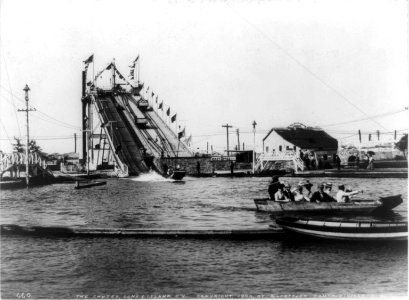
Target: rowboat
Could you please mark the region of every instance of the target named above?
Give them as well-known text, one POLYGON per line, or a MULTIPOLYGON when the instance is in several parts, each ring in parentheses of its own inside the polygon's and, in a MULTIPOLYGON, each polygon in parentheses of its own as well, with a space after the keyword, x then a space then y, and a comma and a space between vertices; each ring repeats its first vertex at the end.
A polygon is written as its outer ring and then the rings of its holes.
POLYGON ((275 222, 287 232, 313 237, 329 239, 344 240, 367 241, 402 240, 407 240, 408 234, 408 222, 386 222, 334 221, 295 218, 291 217, 277 218, 275 222))
POLYGON ((324 202, 318 203, 305 201, 295 202, 281 202, 268 199, 254 199, 254 201, 258 211, 262 211, 275 213, 290 212, 294 213, 296 212, 321 213, 334 212, 357 213, 375 213, 383 211, 388 211, 399 205, 403 202, 401 195, 397 195, 386 197, 382 197, 378 200, 359 200, 346 203, 332 202, 324 202))
POLYGON ((106 185, 106 181, 76 181, 75 186, 74 188, 77 189, 89 188, 95 186, 97 186, 106 185))

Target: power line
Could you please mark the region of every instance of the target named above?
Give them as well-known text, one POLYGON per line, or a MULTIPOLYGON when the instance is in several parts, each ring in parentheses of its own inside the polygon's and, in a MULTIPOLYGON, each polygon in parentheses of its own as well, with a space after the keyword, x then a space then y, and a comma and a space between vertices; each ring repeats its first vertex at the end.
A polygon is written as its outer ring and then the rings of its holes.
MULTIPOLYGON (((11 91, 11 83, 5 58, 5 54, 3 50, 2 44, 0 41, 0 52, 4 55, 2 55, 3 57, 4 65, 6 73, 8 80, 9 88, 11 91)), ((19 133, 19 137, 21 137, 21 131, 19 123, 19 120, 17 116, 17 108, 14 102, 14 98, 11 99, 13 99, 13 103, 12 103, 14 110, 15 117, 17 122, 17 125, 19 133)))
MULTIPOLYGON (((80 129, 80 127, 61 121, 47 114, 37 110, 36 112, 44 117, 54 121, 54 123, 57 122, 61 126, 73 129, 80 129)), ((26 102, 20 98, 16 96, 10 91, 7 90, 4 86, 0 85, 1 89, 2 88, 12 96, 23 103, 26 102)), ((43 121, 51 122, 39 117, 40 116, 36 116, 39 118, 45 120, 43 121)), ((4 96, 2 97, 5 99, 6 99, 4 96)))
POLYGON ((233 12, 247 23, 257 31, 268 40, 272 43, 288 57, 292 60, 308 73, 322 84, 346 101, 352 106, 384 129, 387 130, 384 126, 369 116, 361 109, 340 92, 336 89, 327 83, 322 79, 315 73, 293 56, 289 53, 281 46, 273 40, 265 33, 247 19, 240 14, 235 10, 225 1, 226 6, 228 6, 233 12))

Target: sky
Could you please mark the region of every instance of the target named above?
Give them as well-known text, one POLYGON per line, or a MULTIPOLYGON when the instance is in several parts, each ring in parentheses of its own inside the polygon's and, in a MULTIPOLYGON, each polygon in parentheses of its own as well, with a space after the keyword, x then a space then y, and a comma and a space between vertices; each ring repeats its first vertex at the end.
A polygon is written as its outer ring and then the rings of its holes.
POLYGON ((394 130, 398 130, 398 139, 408 128, 408 55, 408 1, 321 0, 223 1, 213 0, 169 1, 85 0, 64 1, 42 0, 0 0, 0 149, 9 153, 14 136, 25 138, 25 114, 16 110, 25 107, 23 87, 27 84, 30 88, 30 106, 38 110, 30 113, 30 135, 48 153, 65 153, 74 151, 74 132, 80 139, 81 117, 81 74, 85 60, 93 53, 95 74, 114 59, 121 74, 128 75, 131 62, 140 54, 140 79, 178 116, 179 124, 186 127, 186 134, 192 136, 194 150, 205 150, 208 145, 221 152, 226 149, 226 129, 221 126, 230 123, 230 149, 237 144, 236 129, 240 130, 240 143, 250 150, 253 144, 252 122, 256 121, 256 149, 261 152, 262 139, 272 127, 285 127, 297 121, 309 126, 320 126, 342 143, 358 141, 357 132, 361 130, 364 137, 379 130, 383 139, 393 137, 394 130))

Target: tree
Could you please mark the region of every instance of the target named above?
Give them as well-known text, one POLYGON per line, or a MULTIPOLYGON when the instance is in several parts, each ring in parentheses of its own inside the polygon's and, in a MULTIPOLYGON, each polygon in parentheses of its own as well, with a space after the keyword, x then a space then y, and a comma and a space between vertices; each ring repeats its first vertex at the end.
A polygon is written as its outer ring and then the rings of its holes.
MULTIPOLYGON (((19 153, 24 153, 25 151, 25 147, 22 143, 20 138, 18 138, 14 137, 14 138, 16 142, 17 143, 13 144, 13 150, 19 153)), ((32 153, 40 153, 42 149, 40 148, 42 147, 38 146, 35 140, 31 140, 29 143, 29 152, 32 153)))
POLYGON ((38 153, 42 151, 41 147, 37 145, 35 140, 31 140, 29 143, 29 151, 32 153, 38 153))
POLYGON ((19 153, 23 153, 25 152, 25 148, 23 144, 21 143, 21 139, 19 138, 14 137, 14 138, 16 142, 16 143, 11 145, 13 145, 13 150, 19 153))
POLYGON ((404 134, 401 138, 396 144, 395 142, 395 148, 396 148, 403 152, 403 154, 405 158, 407 157, 408 145, 408 134, 404 134))

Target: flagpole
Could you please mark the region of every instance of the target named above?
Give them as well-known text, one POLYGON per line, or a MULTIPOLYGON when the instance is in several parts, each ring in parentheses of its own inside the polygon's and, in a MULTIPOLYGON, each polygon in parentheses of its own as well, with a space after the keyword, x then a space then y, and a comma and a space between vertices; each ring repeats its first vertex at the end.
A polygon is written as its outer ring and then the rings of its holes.
POLYGON ((95 58, 93 53, 93 84, 95 89, 95 75, 94 71, 95 67, 95 58))

